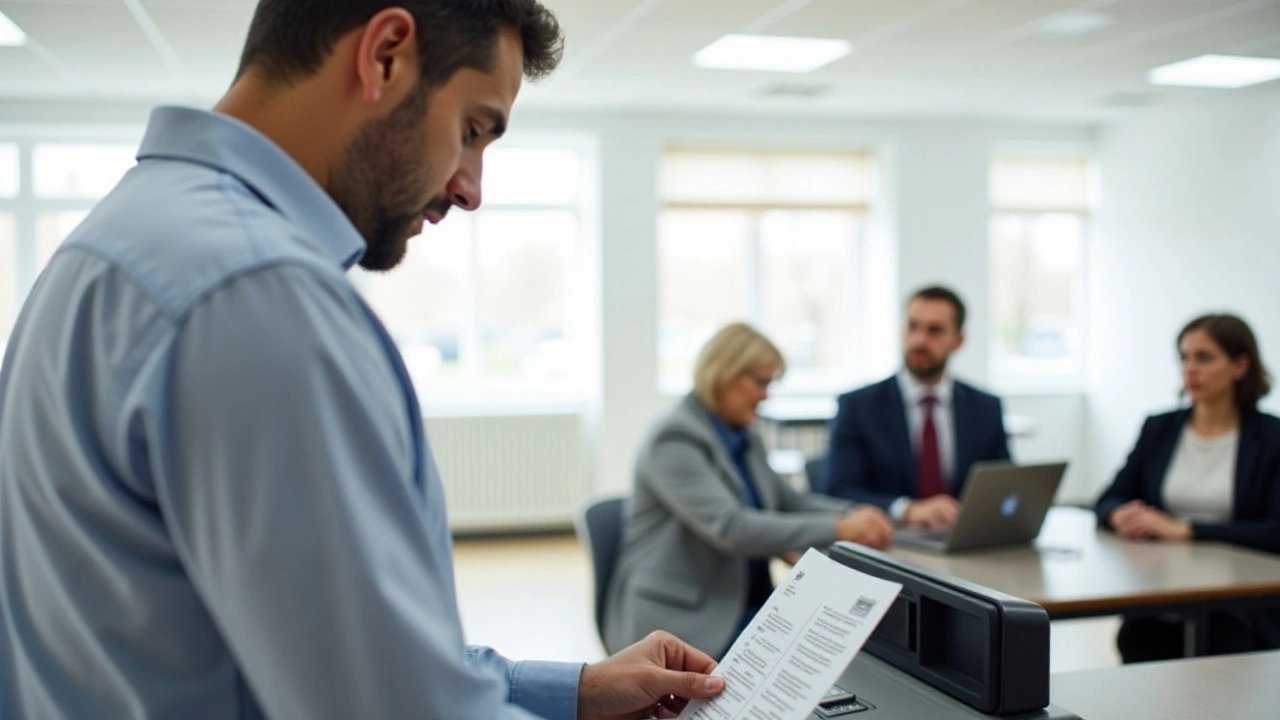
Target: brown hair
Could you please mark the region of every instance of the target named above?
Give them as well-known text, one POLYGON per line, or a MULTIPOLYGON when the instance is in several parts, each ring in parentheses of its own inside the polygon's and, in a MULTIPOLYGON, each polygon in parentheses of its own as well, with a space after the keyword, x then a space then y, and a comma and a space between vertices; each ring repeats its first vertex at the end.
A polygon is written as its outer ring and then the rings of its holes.
POLYGON ((1248 368, 1244 377, 1235 382, 1235 399, 1240 409, 1254 409, 1261 398, 1268 394, 1271 388, 1271 376, 1262 362, 1254 333, 1245 321, 1237 316, 1225 314, 1207 314, 1191 320, 1179 333, 1175 344, 1176 348, 1188 333, 1197 330, 1205 332, 1233 361, 1245 356, 1248 360, 1248 368))
POLYGON ((939 285, 931 285, 917 290, 911 294, 907 301, 908 306, 912 301, 919 299, 944 301, 952 305, 954 310, 956 330, 962 332, 966 319, 966 308, 964 303, 957 293, 947 287, 939 285))
POLYGON ((260 0, 250 25, 236 78, 252 67, 261 71, 269 83, 284 84, 316 72, 341 36, 367 23, 376 13, 391 7, 402 7, 414 16, 422 82, 429 90, 444 84, 462 67, 490 71, 500 28, 512 28, 520 34, 523 46, 523 73, 532 80, 551 74, 563 55, 563 36, 554 15, 536 0, 260 0))

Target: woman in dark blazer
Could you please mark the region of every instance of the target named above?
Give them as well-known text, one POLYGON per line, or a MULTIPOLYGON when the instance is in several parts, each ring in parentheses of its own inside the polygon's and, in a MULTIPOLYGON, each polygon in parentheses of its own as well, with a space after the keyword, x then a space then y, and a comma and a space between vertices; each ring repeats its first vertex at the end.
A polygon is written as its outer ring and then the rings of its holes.
POLYGON ((764 445, 753 427, 758 404, 766 398, 769 384, 785 370, 782 355, 767 338, 743 323, 723 327, 701 350, 695 371, 695 389, 658 420, 638 453, 630 513, 626 520, 618 563, 606 596, 603 635, 610 652, 628 646, 656 629, 668 630, 709 654, 720 657, 772 593, 767 561, 774 556, 845 539, 884 548, 892 538, 894 528, 886 515, 874 505, 851 508, 848 501, 795 491, 768 467, 764 445))
MULTIPOLYGON (((1257 402, 1270 390, 1270 377, 1262 362, 1253 332, 1241 318, 1225 314, 1204 316, 1191 321, 1178 336, 1184 391, 1191 399, 1192 407, 1148 418, 1124 467, 1096 503, 1099 525, 1130 539, 1164 541, 1218 541, 1280 554, 1280 418, 1258 411, 1257 402)), ((1209 654, 1280 648, 1280 607, 1260 610, 1217 612, 1209 614, 1209 654)), ((1116 641, 1125 663, 1183 656, 1183 628, 1180 619, 1157 615, 1126 617, 1116 641)))

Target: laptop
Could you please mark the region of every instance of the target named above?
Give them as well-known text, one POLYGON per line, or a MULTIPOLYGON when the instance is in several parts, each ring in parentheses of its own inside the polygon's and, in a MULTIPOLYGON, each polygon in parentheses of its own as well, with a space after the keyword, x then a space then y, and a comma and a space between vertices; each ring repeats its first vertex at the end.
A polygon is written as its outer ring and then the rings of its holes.
POLYGON ((1067 466, 1067 462, 1027 465, 1018 465, 1006 462, 986 462, 973 464, 960 501, 960 509, 955 525, 945 529, 903 528, 898 530, 894 541, 896 545, 942 553, 948 553, 1006 545, 1029 544, 1038 534, 1053 500, 1067 466))

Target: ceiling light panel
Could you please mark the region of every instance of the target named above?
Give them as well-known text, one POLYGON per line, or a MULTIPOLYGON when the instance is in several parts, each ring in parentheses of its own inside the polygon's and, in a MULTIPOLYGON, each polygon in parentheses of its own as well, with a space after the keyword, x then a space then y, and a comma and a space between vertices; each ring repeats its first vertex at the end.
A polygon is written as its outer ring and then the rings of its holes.
POLYGON ((802 73, 813 71, 849 54, 852 50, 852 44, 845 40, 833 39, 775 36, 730 34, 724 36, 696 53, 692 60, 697 67, 716 69, 747 70, 802 73))
POLYGON ((1148 76, 1151 84, 1193 87, 1203 87, 1235 89, 1280 78, 1280 59, 1209 54, 1187 60, 1158 67, 1151 70, 1148 76))
POLYGON ((0 10, 0 47, 18 47, 25 46, 27 42, 27 36, 23 30, 0 10))

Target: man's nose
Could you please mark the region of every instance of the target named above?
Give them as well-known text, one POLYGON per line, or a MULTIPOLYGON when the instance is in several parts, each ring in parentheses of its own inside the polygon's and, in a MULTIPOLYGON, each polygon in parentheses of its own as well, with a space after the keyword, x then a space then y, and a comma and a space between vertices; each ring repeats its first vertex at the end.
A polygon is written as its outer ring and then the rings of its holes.
POLYGON ((479 208, 482 202, 481 183, 482 169, 479 159, 472 164, 464 163, 450 180, 446 188, 446 193, 452 205, 468 211, 473 211, 479 208))

